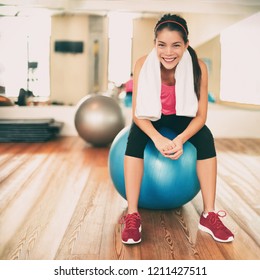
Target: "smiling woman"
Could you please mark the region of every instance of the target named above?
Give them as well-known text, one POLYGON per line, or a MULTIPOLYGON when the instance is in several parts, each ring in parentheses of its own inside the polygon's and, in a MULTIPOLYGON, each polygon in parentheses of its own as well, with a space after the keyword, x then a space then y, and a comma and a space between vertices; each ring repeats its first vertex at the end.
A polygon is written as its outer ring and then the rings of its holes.
MULTIPOLYGON (((216 154, 213 137, 209 128, 205 125, 207 113, 208 93, 208 79, 206 65, 198 59, 196 53, 189 45, 187 24, 184 18, 177 15, 166 14, 157 23, 154 30, 155 40, 154 49, 146 56, 142 57, 137 61, 134 72, 133 109, 133 122, 129 134, 125 152, 124 165, 124 172, 126 195, 129 210, 123 219, 122 243, 133 244, 141 242, 141 217, 138 211, 138 203, 141 191, 141 184, 147 167, 144 160, 144 152, 146 145, 150 139, 160 154, 164 157, 175 161, 181 159, 184 152, 184 144, 188 141, 195 146, 197 153, 197 173, 202 194, 203 208, 199 222, 199 228, 208 233, 217 241, 224 242, 231 242, 234 238, 233 233, 223 225, 220 219, 220 212, 215 212, 216 175, 216 154), (174 137, 165 137, 160 131, 164 126, 176 132, 174 137)), ((157 167, 152 173, 161 173, 157 167)))
POLYGON ((199 65, 197 56, 194 50, 189 46, 189 42, 188 37, 189 33, 186 21, 182 18, 176 17, 169 15, 165 15, 161 20, 156 26, 154 32, 156 38, 160 32, 160 38, 161 39, 157 38, 156 42, 157 52, 158 57, 162 56, 164 59, 160 61, 165 69, 175 67, 176 67, 182 56, 187 48, 192 59, 194 80, 194 90, 199 98, 200 89, 201 69, 199 65), (175 31, 175 38, 172 38, 173 32, 170 31, 175 31), (169 60, 169 58, 175 60, 173 61, 169 60), (172 58, 169 54, 173 54, 172 58), (166 43, 161 41, 166 40, 166 43), (172 63, 174 65, 167 65, 172 63), (168 49, 166 49, 168 45, 168 49))

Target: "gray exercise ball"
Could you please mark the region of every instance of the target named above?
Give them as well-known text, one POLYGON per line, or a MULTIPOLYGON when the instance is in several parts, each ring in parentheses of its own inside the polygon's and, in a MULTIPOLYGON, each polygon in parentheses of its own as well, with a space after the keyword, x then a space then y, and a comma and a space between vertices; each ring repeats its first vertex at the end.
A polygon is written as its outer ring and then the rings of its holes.
POLYGON ((105 146, 109 144, 113 141, 115 137, 125 126, 125 122, 121 107, 120 106, 117 101, 110 97, 103 95, 97 94, 99 95, 90 95, 82 99, 77 106, 75 117, 75 126, 79 136, 87 142, 92 144, 95 146, 105 146))

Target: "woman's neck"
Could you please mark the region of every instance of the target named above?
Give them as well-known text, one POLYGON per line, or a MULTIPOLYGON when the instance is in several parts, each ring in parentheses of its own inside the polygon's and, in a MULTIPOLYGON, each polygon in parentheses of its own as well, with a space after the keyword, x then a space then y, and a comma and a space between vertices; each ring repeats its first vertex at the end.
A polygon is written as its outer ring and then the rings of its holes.
POLYGON ((175 85, 175 68, 170 70, 166 69, 162 66, 161 67, 161 80, 163 84, 171 86, 169 85, 175 85))

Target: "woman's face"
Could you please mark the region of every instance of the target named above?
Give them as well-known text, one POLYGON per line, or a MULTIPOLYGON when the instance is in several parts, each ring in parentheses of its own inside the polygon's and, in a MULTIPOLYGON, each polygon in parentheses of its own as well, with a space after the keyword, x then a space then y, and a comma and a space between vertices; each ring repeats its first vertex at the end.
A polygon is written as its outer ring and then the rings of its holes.
POLYGON ((165 69, 170 70, 176 67, 182 57, 182 56, 184 52, 187 48, 188 47, 188 43, 186 44, 178 31, 172 31, 166 28, 163 29, 157 33, 157 37, 155 41, 155 45, 157 52, 158 57, 162 65, 165 69))

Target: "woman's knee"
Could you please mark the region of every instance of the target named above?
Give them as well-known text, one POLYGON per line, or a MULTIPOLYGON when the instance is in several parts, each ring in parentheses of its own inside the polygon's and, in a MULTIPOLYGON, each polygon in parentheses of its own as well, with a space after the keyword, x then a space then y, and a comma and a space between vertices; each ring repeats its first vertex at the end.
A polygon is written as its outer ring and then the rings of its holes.
POLYGON ((200 160, 214 157, 216 156, 216 152, 215 147, 214 138, 212 133, 207 126, 204 126, 201 130, 190 139, 190 142, 194 145, 197 150, 197 159, 200 160))
POLYGON ((144 150, 149 138, 135 123, 133 123, 130 129, 128 137, 127 144, 126 148, 125 155, 133 157, 142 158, 144 157, 144 150))

